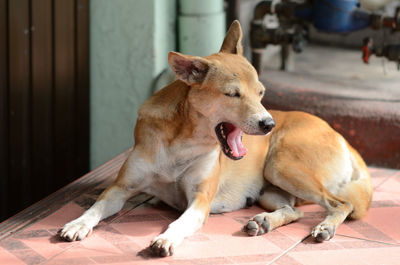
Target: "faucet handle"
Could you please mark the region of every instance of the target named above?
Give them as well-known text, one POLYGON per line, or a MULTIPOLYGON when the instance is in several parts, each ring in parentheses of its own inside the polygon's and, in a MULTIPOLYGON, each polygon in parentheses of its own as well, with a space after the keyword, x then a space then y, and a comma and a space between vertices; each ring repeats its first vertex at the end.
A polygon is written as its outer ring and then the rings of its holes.
POLYGON ((370 55, 373 53, 373 39, 371 37, 367 37, 363 39, 362 54, 362 59, 364 63, 368 64, 369 62, 370 55))

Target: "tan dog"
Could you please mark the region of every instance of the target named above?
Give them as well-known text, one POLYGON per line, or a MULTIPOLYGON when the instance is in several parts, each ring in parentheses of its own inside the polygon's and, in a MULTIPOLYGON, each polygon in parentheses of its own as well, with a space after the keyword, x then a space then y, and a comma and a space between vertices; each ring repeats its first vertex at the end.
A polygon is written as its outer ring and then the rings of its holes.
POLYGON ((267 112, 260 102, 265 90, 252 66, 242 55, 240 24, 236 20, 229 30, 219 53, 204 57, 188 56, 173 52, 169 53, 169 63, 179 79, 155 94, 141 106, 135 130, 135 146, 119 172, 117 180, 101 194, 96 203, 79 218, 65 225, 60 232, 60 236, 70 241, 81 240, 90 234, 99 221, 118 212, 128 198, 141 192, 156 196, 168 204, 184 212, 178 219, 170 224, 167 230, 152 241, 151 248, 157 255, 170 256, 184 238, 192 234, 202 226, 209 214, 233 211, 244 207, 250 202, 258 201, 260 205, 271 212, 263 212, 253 217, 243 229, 250 235, 259 235, 296 220, 303 214, 293 206, 305 201, 315 202, 328 210, 328 216, 312 230, 312 236, 319 241, 328 240, 333 237, 336 228, 349 216, 356 219, 365 216, 372 197, 370 177, 365 164, 361 157, 346 141, 326 123, 317 117, 301 112, 267 112), (268 135, 264 136, 273 129, 276 121, 276 128, 268 135))

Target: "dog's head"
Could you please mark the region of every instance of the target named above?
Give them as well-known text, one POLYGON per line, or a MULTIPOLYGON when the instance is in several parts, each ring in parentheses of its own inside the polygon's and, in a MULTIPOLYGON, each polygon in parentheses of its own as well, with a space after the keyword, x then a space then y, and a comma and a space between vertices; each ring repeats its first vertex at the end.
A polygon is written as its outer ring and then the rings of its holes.
POLYGON ((169 53, 169 63, 178 78, 190 86, 189 99, 190 104, 210 121, 210 125, 214 135, 221 145, 223 152, 230 158, 235 160, 240 159, 248 152, 241 142, 242 132, 253 135, 263 135, 269 133, 275 125, 271 116, 266 110, 261 103, 265 88, 258 79, 257 72, 242 54, 243 50, 241 42, 242 34, 239 22, 235 21, 231 26, 224 40, 220 52, 206 57, 189 56, 174 52, 169 53))

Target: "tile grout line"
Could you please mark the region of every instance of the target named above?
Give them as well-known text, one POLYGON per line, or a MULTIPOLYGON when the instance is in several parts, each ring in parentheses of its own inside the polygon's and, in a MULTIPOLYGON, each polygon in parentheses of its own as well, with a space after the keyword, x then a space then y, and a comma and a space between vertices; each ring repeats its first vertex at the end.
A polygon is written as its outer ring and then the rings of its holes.
MULTIPOLYGON (((344 253, 352 254, 354 250, 355 249, 351 249, 341 246, 342 248, 341 252, 342 251, 346 252, 344 253)), ((335 236, 342 236, 351 238, 361 240, 361 239, 356 237, 346 236, 339 234, 335 234, 335 236)), ((370 265, 367 263, 363 260, 358 260, 357 263, 365 265, 370 265)), ((340 245, 339 244, 335 242, 336 245, 340 245)), ((368 241, 373 241, 371 240, 365 240, 368 241)))
POLYGON ((400 176, 400 172, 397 172, 392 175, 386 178, 380 183, 373 188, 373 191, 377 191, 375 190, 377 189, 384 184, 384 183, 393 178, 397 178, 395 177, 400 176))
POLYGON ((297 246, 301 243, 303 242, 311 236, 311 234, 309 234, 301 240, 290 247, 284 251, 279 255, 272 260, 268 263, 266 264, 268 265, 272 264, 282 257, 288 253, 297 246))
POLYGON ((355 237, 341 234, 337 234, 334 236, 340 236, 350 238, 366 241, 378 243, 392 246, 396 246, 400 247, 400 244, 391 243, 387 242, 380 241, 368 239, 367 238, 363 238, 355 237))
MULTIPOLYGON (((125 209, 126 211, 120 215, 118 215, 118 213, 115 214, 118 216, 116 216, 107 222, 105 223, 108 225, 113 223, 127 214, 131 211, 144 204, 155 198, 155 196, 151 196, 150 194, 150 197, 143 200, 144 201, 139 202, 133 206, 133 207, 129 209, 125 209)), ((140 194, 136 195, 139 196, 140 194)))
POLYGON ((42 265, 47 263, 51 261, 58 256, 75 247, 79 245, 80 245, 80 241, 76 241, 76 244, 74 244, 71 246, 67 247, 60 252, 52 256, 48 259, 46 260, 42 263, 41 263, 42 265))

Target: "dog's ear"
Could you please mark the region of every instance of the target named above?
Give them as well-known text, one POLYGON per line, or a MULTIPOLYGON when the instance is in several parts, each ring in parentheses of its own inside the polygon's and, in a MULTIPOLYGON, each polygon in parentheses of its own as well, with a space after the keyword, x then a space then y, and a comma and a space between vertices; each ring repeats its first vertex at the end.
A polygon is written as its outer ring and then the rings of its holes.
POLYGON ((241 43, 242 39, 242 30, 240 24, 238 20, 235 20, 231 25, 228 31, 221 47, 220 52, 227 53, 237 54, 242 55, 243 53, 243 48, 241 43))
POLYGON ((202 83, 204 80, 208 72, 210 63, 209 61, 201 57, 185 55, 177 52, 170 52, 168 55, 168 61, 177 78, 185 82, 186 84, 191 85, 195 83, 202 83))

